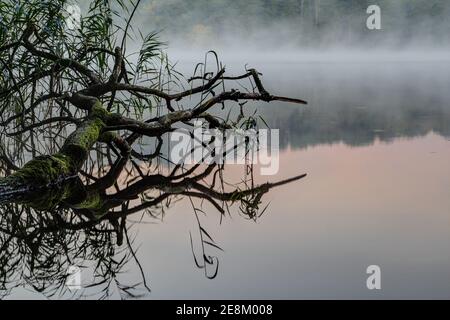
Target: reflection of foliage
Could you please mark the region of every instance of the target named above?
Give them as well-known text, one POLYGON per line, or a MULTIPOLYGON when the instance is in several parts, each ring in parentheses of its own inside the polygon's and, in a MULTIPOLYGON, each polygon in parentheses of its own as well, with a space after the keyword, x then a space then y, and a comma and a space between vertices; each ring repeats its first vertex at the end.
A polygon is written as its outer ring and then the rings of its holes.
MULTIPOLYGON (((204 184, 200 181, 210 176, 222 176, 223 166, 209 165, 198 173, 191 169, 176 174, 180 167, 176 167, 167 175, 143 173, 144 169, 136 167, 125 170, 129 182, 128 186, 113 194, 106 194, 104 189, 95 189, 100 186, 109 188, 110 184, 101 179, 90 185, 84 186, 79 179, 66 181, 65 196, 58 205, 58 209, 50 211, 35 210, 31 207, 37 195, 27 194, 18 199, 19 203, 4 203, 1 208, 2 213, 0 221, 0 282, 2 294, 7 295, 11 288, 28 284, 37 291, 49 296, 67 294, 67 289, 64 285, 67 276, 66 272, 69 266, 81 262, 92 261, 95 265, 93 283, 86 287, 90 295, 92 290, 97 289, 101 298, 111 295, 114 286, 120 291, 122 297, 139 297, 138 291, 148 288, 143 271, 137 258, 128 234, 126 223, 128 215, 145 210, 154 218, 161 214, 163 206, 170 204, 170 199, 185 196, 191 199, 198 225, 202 257, 193 256, 198 267, 204 269, 207 277, 214 278, 218 271, 218 259, 206 253, 211 249, 221 249, 200 223, 198 213, 204 211, 194 205, 193 199, 207 200, 224 215, 223 205, 238 202, 243 213, 247 214, 249 219, 256 219, 257 208, 255 202, 259 203, 262 196, 272 188, 304 177, 304 175, 276 183, 268 183, 258 186, 236 189, 230 192, 215 191, 212 184, 204 184), (129 263, 135 261, 142 274, 142 282, 132 285, 125 285, 120 282, 118 277, 125 265, 129 263), (134 199, 150 190, 160 190, 158 195, 143 197, 138 204, 130 205, 130 199, 134 199), (93 197, 98 199, 95 205, 86 200, 93 197), (122 246, 125 237, 127 246, 122 246), (133 176, 143 174, 137 179, 133 176)), ((47 196, 52 197, 59 190, 49 189, 46 194, 39 191, 40 204, 47 196)), ((116 166, 106 175, 119 175, 114 170, 124 171, 124 167, 116 166)))
POLYGON ((130 252, 115 250, 114 231, 109 230, 104 222, 95 227, 87 228, 80 232, 77 228, 73 227, 79 219, 76 214, 68 210, 59 210, 53 213, 36 211, 28 207, 14 204, 3 204, 2 213, 0 239, 1 247, 0 280, 1 292, 6 295, 12 287, 27 285, 49 297, 68 294, 65 283, 69 266, 82 262, 95 261, 95 278, 98 282, 92 285, 101 289, 105 297, 113 281, 125 293, 133 294, 126 287, 120 284, 117 275, 122 268, 130 259, 130 252))
POLYGON ((190 241, 192 253, 196 265, 199 269, 203 269, 206 277, 212 279, 216 277, 218 272, 219 266, 219 261, 216 256, 212 256, 206 253, 208 249, 213 248, 223 251, 223 249, 217 245, 213 239, 209 234, 202 226, 199 219, 198 214, 199 209, 194 207, 194 211, 196 219, 198 226, 198 232, 200 240, 201 252, 201 258, 198 258, 194 250, 194 244, 191 232, 190 235, 190 241), (213 272, 208 271, 213 267, 213 272))

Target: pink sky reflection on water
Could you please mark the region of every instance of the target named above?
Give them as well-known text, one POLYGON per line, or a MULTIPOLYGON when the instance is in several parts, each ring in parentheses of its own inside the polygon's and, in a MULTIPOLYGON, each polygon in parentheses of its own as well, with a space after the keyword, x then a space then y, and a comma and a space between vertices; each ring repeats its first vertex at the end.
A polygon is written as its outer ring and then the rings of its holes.
MULTIPOLYGON (((205 279, 203 273, 194 266, 189 243, 189 230, 196 231, 191 207, 188 201, 183 200, 172 207, 162 222, 155 225, 140 225, 137 242, 142 244, 140 252, 153 289, 152 298, 335 298, 361 298, 450 297, 450 140, 431 133, 424 137, 411 139, 398 139, 391 143, 377 142, 373 145, 364 147, 350 147, 341 143, 295 150, 288 149, 281 152, 280 173, 273 177, 258 177, 258 182, 273 181, 308 172, 308 178, 273 190, 263 198, 264 204, 271 202, 268 210, 257 222, 247 221, 238 215, 238 208, 232 207, 232 217, 226 217, 219 226, 219 213, 205 205, 207 216, 201 217, 203 225, 226 253, 214 252, 221 259, 219 275, 214 281, 205 279), (365 288, 365 268, 371 264, 380 264, 383 274, 383 290, 377 294, 365 288)), ((239 181, 243 174, 242 167, 228 166, 225 174, 229 180, 239 181)))

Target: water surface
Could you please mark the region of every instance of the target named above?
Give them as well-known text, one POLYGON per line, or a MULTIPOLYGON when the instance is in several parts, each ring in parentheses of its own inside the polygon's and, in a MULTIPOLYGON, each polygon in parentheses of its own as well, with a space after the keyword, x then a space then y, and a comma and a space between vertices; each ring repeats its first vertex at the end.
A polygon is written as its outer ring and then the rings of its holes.
MULTIPOLYGON (((214 252, 220 262, 218 275, 213 281, 206 278, 203 271, 195 267, 188 233, 195 234, 197 226, 189 200, 183 199, 166 212, 162 221, 149 220, 145 223, 135 224, 131 230, 139 247, 137 254, 152 291, 146 298, 208 299, 213 298, 253 299, 266 298, 450 298, 450 62, 399 61, 311 62, 299 60, 287 63, 257 61, 256 68, 263 73, 267 89, 273 93, 302 98, 309 102, 307 108, 278 103, 256 105, 272 128, 280 128, 281 148, 280 172, 274 177, 257 177, 257 181, 278 180, 307 172, 308 178, 271 191, 263 200, 270 205, 262 217, 255 222, 244 219, 235 207, 220 223, 220 214, 205 204, 205 216, 200 215, 202 224, 225 251, 214 252), (380 265, 382 273, 382 291, 369 291, 366 287, 366 267, 373 264, 380 265)), ((244 168, 237 166, 227 166, 226 173, 230 180, 240 181, 244 168)), ((10 297, 37 297, 23 289, 15 289, 10 297)), ((121 277, 130 281, 139 279, 139 273, 132 269, 121 277)), ((237 73, 240 69, 234 67, 228 70, 237 73)))

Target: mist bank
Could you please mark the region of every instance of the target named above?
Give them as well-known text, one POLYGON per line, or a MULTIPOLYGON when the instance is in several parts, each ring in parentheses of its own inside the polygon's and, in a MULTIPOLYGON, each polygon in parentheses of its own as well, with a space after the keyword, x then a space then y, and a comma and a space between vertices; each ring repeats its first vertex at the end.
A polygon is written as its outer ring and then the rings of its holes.
POLYGON ((138 17, 139 23, 147 29, 160 31, 162 39, 169 41, 170 45, 180 46, 187 49, 203 47, 226 48, 231 47, 244 50, 248 47, 264 50, 270 50, 274 48, 293 49, 307 49, 348 48, 364 50, 380 49, 427 48, 436 49, 450 47, 450 40, 448 36, 450 32, 450 2, 439 0, 258 0, 239 1, 231 0, 194 0, 190 1, 178 0, 148 0, 143 2, 138 17), (370 15, 366 11, 370 5, 376 5, 380 8, 381 30, 371 30, 367 29, 367 20, 370 15))
POLYGON ((180 43, 172 42, 166 50, 171 61, 184 64, 191 63, 204 62, 206 57, 211 63, 214 57, 209 51, 214 51, 217 55, 220 61, 229 68, 241 70, 244 65, 255 67, 259 66, 263 67, 271 63, 282 64, 313 63, 385 63, 408 62, 425 62, 450 63, 450 47, 446 48, 413 47, 400 49, 396 50, 383 48, 375 49, 351 48, 327 48, 326 50, 314 49, 306 49, 290 47, 278 48, 268 48, 265 50, 248 45, 244 47, 238 45, 234 46, 191 46, 187 48, 180 43))

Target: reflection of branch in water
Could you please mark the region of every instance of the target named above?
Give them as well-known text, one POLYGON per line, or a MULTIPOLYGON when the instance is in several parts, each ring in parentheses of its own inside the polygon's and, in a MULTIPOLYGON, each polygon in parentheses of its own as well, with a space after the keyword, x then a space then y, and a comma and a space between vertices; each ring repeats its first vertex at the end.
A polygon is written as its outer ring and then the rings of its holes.
POLYGON ((67 227, 78 218, 73 212, 65 210, 59 210, 53 213, 36 211, 26 206, 15 204, 3 204, 2 209, 3 213, 0 223, 1 227, 0 238, 1 248, 0 281, 1 291, 7 294, 9 289, 17 286, 28 285, 38 292, 50 297, 63 294, 69 294, 65 285, 67 267, 78 264, 82 261, 90 261, 95 262, 96 276, 91 287, 103 287, 102 291, 104 296, 108 295, 109 287, 114 283, 120 285, 116 277, 118 273, 129 259, 129 254, 125 251, 120 252, 115 249, 113 232, 105 223, 82 231, 67 227), (70 222, 63 222, 60 216, 67 216, 70 222))
POLYGON ((198 259, 194 249, 194 243, 192 238, 192 234, 193 233, 189 232, 191 249, 195 264, 200 269, 204 269, 205 276, 210 279, 214 279, 218 273, 219 264, 219 260, 216 256, 206 255, 206 247, 212 247, 222 251, 224 250, 218 246, 213 239, 209 234, 202 226, 199 219, 198 215, 198 211, 202 211, 200 209, 196 208, 191 198, 190 197, 190 201, 193 208, 196 221, 198 227, 198 231, 200 240, 201 252, 201 259, 198 259), (208 274, 208 266, 215 268, 212 274, 208 274), (207 238, 205 241, 205 237, 207 238))
POLYGON ((111 294, 112 285, 129 297, 137 297, 133 290, 140 290, 138 284, 123 286, 118 279, 121 269, 132 260, 136 263, 142 278, 140 285, 149 290, 143 269, 132 246, 126 225, 127 216, 147 209, 155 218, 172 199, 187 197, 191 200, 199 231, 202 257, 199 259, 194 255, 197 266, 204 269, 207 278, 214 278, 218 271, 218 259, 206 252, 213 248, 222 250, 201 225, 198 214, 202 210, 196 207, 192 199, 208 200, 223 216, 222 204, 239 203, 242 212, 254 219, 263 195, 272 188, 303 178, 304 175, 275 183, 267 183, 251 188, 236 188, 231 191, 219 191, 214 189, 217 177, 222 177, 223 165, 196 166, 196 170, 191 168, 179 174, 165 175, 160 173, 150 174, 150 168, 146 173, 142 167, 138 171, 133 165, 129 171, 125 171, 128 155, 117 159, 108 172, 91 184, 85 185, 77 178, 62 182, 57 186, 34 193, 25 194, 13 203, 3 203, 0 225, 1 262, 0 281, 3 292, 7 292, 8 285, 14 286, 26 284, 30 285, 37 291, 50 296, 67 293, 64 286, 68 266, 79 261, 95 261, 96 281, 85 289, 101 288, 101 297, 106 297, 111 294), (133 174, 140 177, 125 187, 112 193, 108 192, 124 171, 130 180, 133 174), (213 176, 213 181, 208 184, 204 179, 213 176), (142 197, 146 192, 152 192, 152 196, 142 197), (120 249, 125 237, 126 246, 120 249), (23 279, 16 283, 11 279, 23 279), (209 267, 215 268, 211 273, 209 267))

